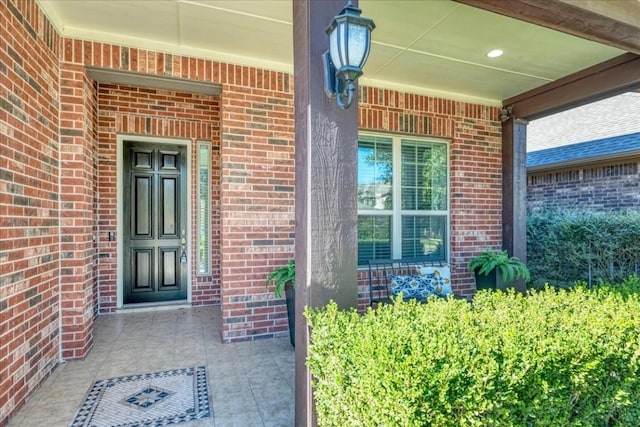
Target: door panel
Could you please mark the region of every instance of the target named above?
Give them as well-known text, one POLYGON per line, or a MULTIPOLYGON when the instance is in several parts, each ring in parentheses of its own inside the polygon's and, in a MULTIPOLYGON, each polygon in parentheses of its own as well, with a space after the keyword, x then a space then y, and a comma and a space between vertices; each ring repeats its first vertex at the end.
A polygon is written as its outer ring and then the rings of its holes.
POLYGON ((162 187, 160 206, 161 223, 160 234, 163 238, 172 237, 177 237, 178 229, 178 224, 176 223, 179 217, 177 210, 179 203, 177 199, 179 192, 176 190, 179 184, 177 177, 161 177, 162 187))
POLYGON ((174 289, 178 285, 177 274, 176 274, 179 269, 179 248, 161 248, 162 256, 162 261, 160 275, 161 280, 160 281, 161 290, 167 290, 174 289))
POLYGON ((134 193, 130 199, 134 204, 135 215, 132 222, 132 238, 152 238, 152 207, 153 177, 149 175, 134 175, 133 178, 135 184, 133 189, 134 193))
POLYGON ((153 274, 153 249, 132 249, 135 270, 133 279, 134 279, 132 292, 140 292, 151 291, 152 287, 151 283, 153 274))
POLYGON ((140 149, 135 152, 135 169, 152 169, 152 160, 153 150, 148 150, 140 149))
POLYGON ((124 265, 123 292, 125 304, 134 303, 183 300, 187 297, 188 274, 186 233, 187 205, 186 147, 161 144, 153 144, 130 141, 124 141, 124 221, 128 223, 124 226, 124 265))

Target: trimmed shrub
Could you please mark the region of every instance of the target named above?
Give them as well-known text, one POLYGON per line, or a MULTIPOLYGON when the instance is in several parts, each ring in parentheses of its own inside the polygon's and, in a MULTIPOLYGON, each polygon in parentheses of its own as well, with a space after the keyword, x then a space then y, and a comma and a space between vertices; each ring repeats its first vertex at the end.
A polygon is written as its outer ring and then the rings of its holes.
POLYGON ((464 301, 431 299, 427 304, 398 301, 361 315, 354 311, 339 311, 334 302, 322 309, 310 309, 306 312, 311 328, 311 344, 308 349, 308 365, 314 378, 313 385, 319 425, 323 427, 366 426, 440 427, 455 426, 637 426, 640 415, 640 302, 636 294, 623 295, 604 288, 592 292, 581 288, 557 291, 548 288, 525 297, 515 293, 478 292, 472 305, 464 301))
POLYGON ((607 283, 603 283, 599 284, 597 288, 603 291, 607 291, 614 292, 620 295, 625 299, 635 295, 640 295, 640 276, 634 274, 629 277, 625 279, 621 282, 614 285, 607 283))
POLYGON ((601 281, 618 282, 633 273, 638 273, 640 268, 640 213, 636 212, 618 213, 562 211, 529 212, 527 220, 527 264, 535 284, 553 283, 562 286, 571 285, 575 280, 585 281, 591 284, 601 281))

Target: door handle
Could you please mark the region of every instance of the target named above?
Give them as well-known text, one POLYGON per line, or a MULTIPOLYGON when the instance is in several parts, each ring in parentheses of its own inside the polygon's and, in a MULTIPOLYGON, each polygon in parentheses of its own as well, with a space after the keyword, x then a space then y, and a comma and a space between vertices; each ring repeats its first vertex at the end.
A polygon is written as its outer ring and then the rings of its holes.
POLYGON ((186 240, 184 236, 185 236, 185 230, 182 230, 182 235, 181 244, 182 252, 180 258, 180 263, 184 263, 183 264, 187 262, 186 247, 186 240))

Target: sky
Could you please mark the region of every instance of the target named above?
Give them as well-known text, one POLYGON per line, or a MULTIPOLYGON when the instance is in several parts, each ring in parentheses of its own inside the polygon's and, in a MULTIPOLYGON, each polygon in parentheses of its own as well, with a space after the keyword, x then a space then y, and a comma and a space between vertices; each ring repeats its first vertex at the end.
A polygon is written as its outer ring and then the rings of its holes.
POLYGON ((532 121, 527 125, 527 151, 531 152, 549 148, 640 132, 640 92, 628 92, 623 94, 532 121))

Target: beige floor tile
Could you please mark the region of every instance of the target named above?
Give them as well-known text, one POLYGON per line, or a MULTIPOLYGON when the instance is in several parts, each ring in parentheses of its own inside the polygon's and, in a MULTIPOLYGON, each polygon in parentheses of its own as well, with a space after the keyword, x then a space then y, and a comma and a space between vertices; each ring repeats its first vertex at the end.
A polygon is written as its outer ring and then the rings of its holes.
POLYGON ((95 378, 87 378, 80 380, 76 380, 72 378, 64 379, 57 381, 45 390, 42 390, 42 394, 38 401, 41 402, 56 402, 76 399, 81 399, 90 386, 94 382, 95 378))
POLYGON ((236 415, 254 412, 258 413, 258 409, 256 404, 250 391, 248 392, 243 392, 225 393, 226 399, 214 399, 212 406, 214 416, 219 422, 223 419, 228 419, 236 415))
POLYGON ((186 427, 214 426, 219 427, 288 427, 293 425, 294 403, 294 351, 286 337, 223 345, 220 338, 220 311, 218 307, 198 307, 191 309, 166 310, 98 316, 94 326, 94 346, 84 361, 71 361, 59 366, 16 416, 11 419, 8 427, 67 427, 94 380, 140 373, 147 373, 200 365, 206 366, 207 370, 213 418, 182 424, 186 427))
POLYGON ((179 368, 185 366, 177 365, 174 362, 173 357, 148 357, 146 354, 145 357, 136 362, 136 370, 139 374, 141 372, 148 373, 167 370, 179 368))
POLYGON ((252 393, 256 401, 257 407, 265 419, 270 419, 279 417, 293 413, 295 399, 295 395, 292 387, 285 383, 274 382, 274 384, 263 386, 252 386, 252 393))
POLYGON ((67 426, 73 417, 79 406, 81 398, 73 400, 39 402, 36 406, 22 422, 22 426, 48 426, 63 425, 67 426))
POLYGON ((230 375, 211 381, 210 382, 210 394, 215 398, 224 398, 229 395, 237 393, 243 393, 245 396, 251 392, 251 388, 249 382, 245 376, 230 375))
MULTIPOLYGON (((290 407, 290 408, 277 409, 267 414, 262 414, 263 424, 264 427, 287 427, 294 426, 295 422, 295 416, 294 409, 290 407)), ((288 406, 292 406, 291 404, 288 406)))
POLYGON ((257 365, 246 366, 245 370, 247 377, 252 385, 267 385, 272 384, 275 382, 282 382, 280 380, 282 376, 280 369, 276 365, 264 362, 264 363, 257 365))
POLYGON ((181 424, 179 424, 179 427, 214 427, 216 426, 214 418, 207 418, 205 419, 192 421, 192 422, 181 424))
POLYGON ((238 353, 234 344, 206 344, 205 349, 207 352, 209 357, 213 359, 226 360, 229 358, 233 358, 235 361, 238 357, 238 353))
POLYGON ((139 373, 136 365, 132 364, 121 363, 123 364, 107 364, 104 366, 97 372, 96 377, 98 379, 104 379, 123 376, 131 375, 139 373))
POLYGON ((264 426, 263 421, 258 411, 246 411, 242 413, 237 413, 223 419, 219 418, 215 419, 215 427, 245 427, 264 426))
POLYGON ((214 360, 213 361, 209 358, 206 365, 210 378, 214 379, 225 378, 229 376, 241 376, 246 378, 245 370, 243 366, 235 361, 231 360, 226 360, 222 361, 214 360))

